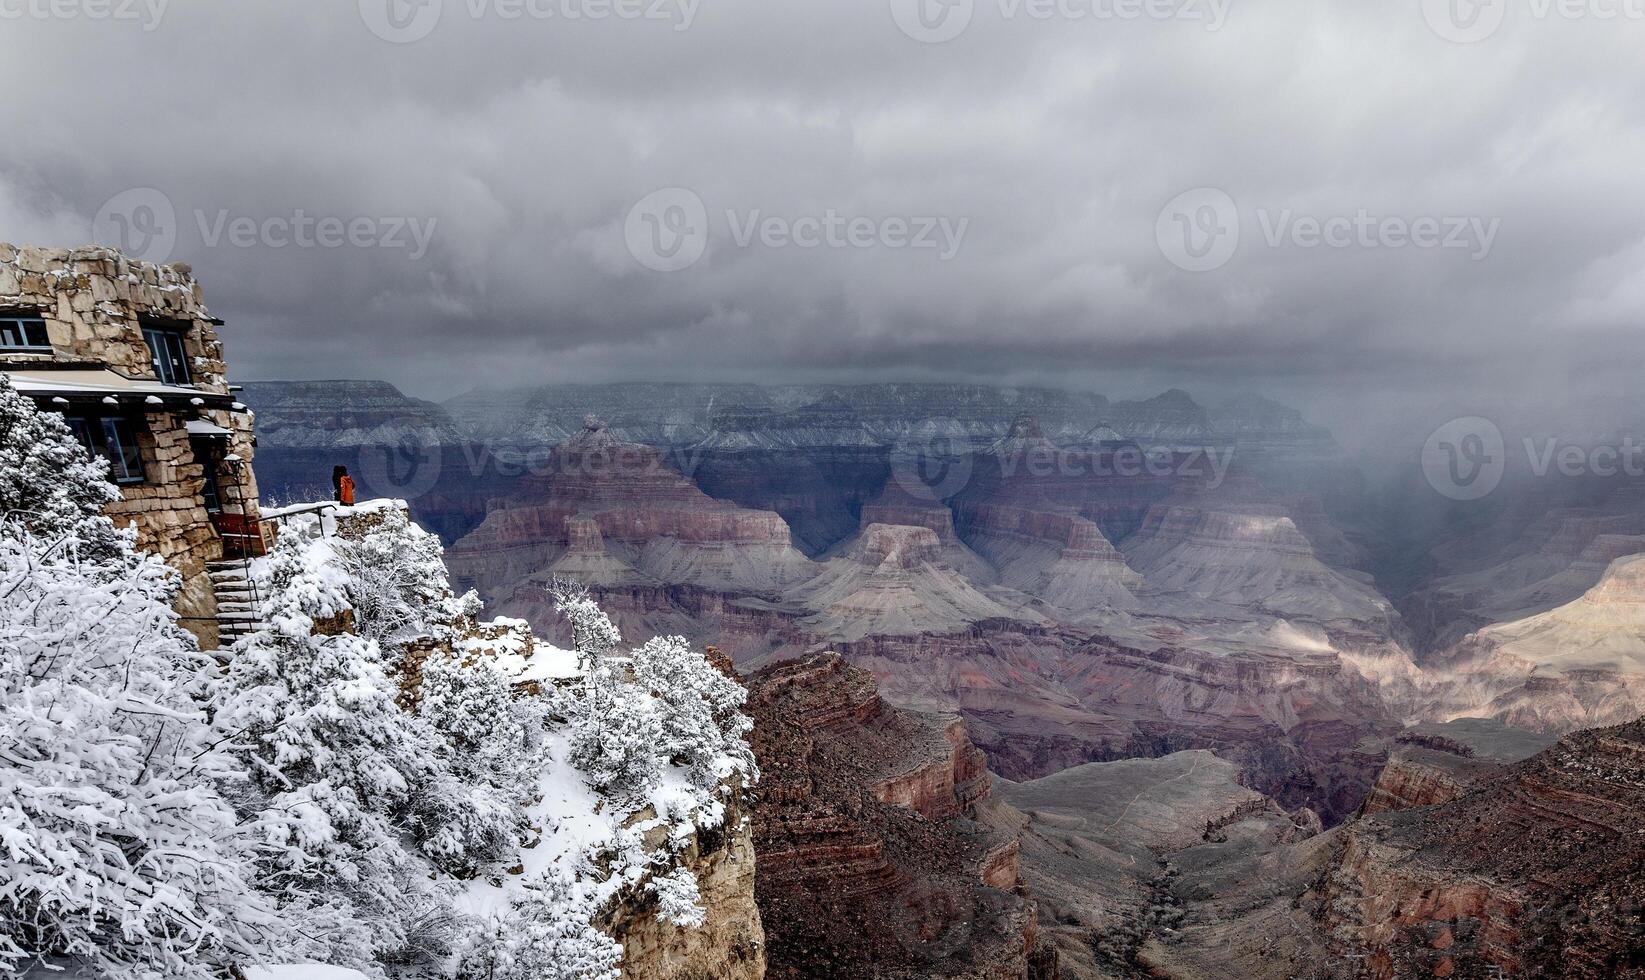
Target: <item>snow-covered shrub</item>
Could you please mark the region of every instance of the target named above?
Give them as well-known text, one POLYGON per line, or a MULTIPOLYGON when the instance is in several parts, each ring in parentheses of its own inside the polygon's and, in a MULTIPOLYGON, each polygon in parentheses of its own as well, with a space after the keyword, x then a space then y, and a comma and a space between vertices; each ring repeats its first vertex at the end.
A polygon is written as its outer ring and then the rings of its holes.
POLYGON ((617 980, 622 948, 618 943, 593 927, 589 919, 589 902, 580 883, 557 869, 550 869, 543 875, 522 884, 507 913, 478 937, 462 960, 458 975, 465 980, 617 980))
POLYGON ((549 590, 557 611, 566 618, 571 628, 573 649, 577 651, 586 666, 607 655, 621 642, 620 633, 615 625, 588 593, 586 587, 574 582, 557 579, 550 586, 549 590))
POLYGON ((706 910, 702 907, 698 881, 688 867, 679 867, 666 874, 654 876, 647 886, 657 897, 660 918, 665 922, 682 927, 693 928, 700 927, 706 920, 706 910))
POLYGON ((438 650, 422 662, 417 712, 449 742, 456 772, 474 781, 493 781, 500 775, 506 776, 508 785, 518 785, 532 753, 541 747, 540 721, 529 703, 517 699, 511 680, 490 658, 438 650))
POLYGON ((420 824, 440 829, 422 847, 445 869, 466 874, 513 857, 526 821, 523 806, 533 792, 542 749, 542 711, 536 698, 517 698, 508 678, 488 658, 437 651, 422 662, 418 715, 444 739, 443 757, 449 769, 444 783, 414 797, 420 824))
POLYGON ((632 652, 632 670, 637 684, 657 696, 663 737, 659 747, 671 761, 687 769, 694 783, 705 790, 739 771, 750 780, 757 779, 757 768, 746 738, 754 723, 741 711, 748 694, 743 686, 719 671, 681 636, 654 638, 632 652))
POLYGON ((419 866, 402 841, 435 839, 445 828, 423 826, 413 820, 413 794, 439 791, 447 774, 437 756, 439 737, 428 725, 395 704, 395 687, 383 670, 376 641, 350 634, 315 635, 315 620, 334 617, 347 608, 344 588, 323 541, 310 541, 288 527, 267 559, 267 627, 239 643, 215 702, 218 725, 236 734, 232 747, 250 773, 252 791, 240 802, 263 843, 259 861, 264 887, 285 907, 307 920, 327 962, 364 968, 358 957, 386 958, 409 945, 415 915, 429 904, 432 886, 413 871, 419 866), (364 930, 370 943, 359 949, 356 937, 364 930))
POLYGON ((66 540, 93 566, 111 566, 129 561, 131 534, 117 530, 101 513, 103 505, 121 499, 118 490, 106 480, 107 462, 84 451, 59 414, 37 410, 29 399, 17 392, 8 378, 0 374, 0 519, 13 519, 44 541, 66 540))
POLYGON ((359 634, 379 641, 391 661, 397 659, 403 643, 423 636, 449 640, 451 624, 465 611, 478 608, 478 600, 472 593, 459 599, 452 596, 438 538, 411 521, 403 506, 387 506, 374 512, 375 522, 359 539, 339 539, 334 546, 339 564, 348 577, 345 586, 359 634))
POLYGON ((663 724, 657 699, 641 689, 620 682, 610 665, 595 665, 583 683, 573 688, 577 708, 571 720, 570 759, 591 786, 621 801, 641 800, 659 781, 665 757, 661 752, 663 724))
POLYGON ((213 786, 240 778, 232 759, 216 748, 203 711, 193 699, 210 678, 213 665, 176 626, 170 609, 174 577, 157 559, 127 554, 114 564, 90 564, 69 539, 39 540, 13 519, 0 523, 0 973, 23 967, 31 958, 73 957, 98 975, 139 978, 217 976, 228 963, 264 957, 285 930, 248 882, 252 876, 237 836, 235 812, 213 786))

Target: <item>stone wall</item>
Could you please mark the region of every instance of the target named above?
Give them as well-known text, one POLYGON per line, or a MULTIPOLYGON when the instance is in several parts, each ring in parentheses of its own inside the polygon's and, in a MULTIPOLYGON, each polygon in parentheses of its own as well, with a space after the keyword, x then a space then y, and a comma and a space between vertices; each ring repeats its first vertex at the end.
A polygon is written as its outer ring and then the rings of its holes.
MULTIPOLYGON (((200 286, 186 264, 160 265, 129 259, 116 250, 98 246, 71 249, 20 247, 0 243, 0 312, 39 315, 44 320, 53 352, 0 352, 6 367, 22 370, 52 363, 94 369, 105 367, 129 378, 155 379, 149 349, 142 336, 143 318, 158 319, 182 331, 193 387, 227 395, 226 367, 215 321, 204 304, 200 286)), ((146 481, 121 486, 123 499, 107 511, 118 524, 137 528, 139 547, 158 554, 180 572, 184 584, 176 606, 183 622, 208 649, 218 646, 215 599, 206 565, 223 557, 222 543, 211 523, 202 494, 207 462, 216 467, 225 512, 255 514, 257 490, 250 463, 254 452, 251 412, 203 409, 186 416, 169 410, 130 416, 136 425, 146 481), (231 431, 230 439, 216 441, 207 460, 197 459, 184 425, 194 416, 231 431), (238 468, 221 462, 230 453, 244 462, 238 468)))

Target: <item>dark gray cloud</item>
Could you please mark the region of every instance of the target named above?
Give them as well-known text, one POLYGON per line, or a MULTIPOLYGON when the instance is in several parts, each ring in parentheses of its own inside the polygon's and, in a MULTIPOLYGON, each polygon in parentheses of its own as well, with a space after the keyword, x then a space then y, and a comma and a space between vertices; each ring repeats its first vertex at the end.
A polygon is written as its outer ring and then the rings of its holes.
POLYGON ((1476 44, 1452 43, 1427 18, 1445 4, 1195 0, 1182 17, 1152 19, 1141 0, 960 0, 970 24, 945 44, 912 40, 892 16, 904 0, 343 0, 322 4, 269 0, 0 0, 0 52, 12 83, 0 109, 0 239, 66 244, 87 241, 104 202, 130 188, 157 188, 177 216, 173 257, 197 267, 242 378, 376 376, 437 397, 475 385, 624 377, 799 378, 958 376, 1087 385, 1125 396, 1179 383, 1203 392, 1255 387, 1301 401, 1328 423, 1372 433, 1371 418, 1430 415, 1507 399, 1527 409, 1624 389, 1638 373, 1645 306, 1645 68, 1645 9, 1595 0, 1618 17, 1566 17, 1537 0, 1505 0, 1502 27, 1476 44), (659 188, 686 188, 701 201, 709 235, 700 259, 681 271, 653 272, 632 254, 630 208, 659 188), (1182 227, 1162 207, 1199 187, 1225 192, 1241 231, 1238 248, 1214 271, 1188 272, 1169 261, 1159 235, 1214 232, 1230 215, 1191 196, 1182 227), (338 247, 283 245, 299 212, 311 220, 378 219, 338 247), (862 219, 869 247, 794 246, 828 215, 862 219), (433 8, 440 21, 412 44, 378 38, 391 1, 418 35, 433 8), (947 222, 936 248, 897 247, 924 219, 947 222), (1420 218, 1460 247, 1413 247, 1420 218), (1311 236, 1309 220, 1349 222, 1311 236), (410 230, 433 230, 420 257, 410 230), (237 245, 232 221, 257 226, 237 245), (1312 243, 1339 232, 1343 248, 1312 243), (762 243, 760 220, 780 222, 762 243))

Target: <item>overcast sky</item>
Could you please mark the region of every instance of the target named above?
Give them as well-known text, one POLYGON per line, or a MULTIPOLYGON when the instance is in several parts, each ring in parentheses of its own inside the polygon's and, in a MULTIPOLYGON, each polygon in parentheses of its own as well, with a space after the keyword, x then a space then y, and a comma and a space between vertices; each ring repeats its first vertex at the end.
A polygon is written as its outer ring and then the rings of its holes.
POLYGON ((383 377, 414 393, 442 398, 476 385, 617 378, 808 379, 949 377, 1086 386, 1124 397, 1178 384, 1203 393, 1252 388, 1288 398, 1340 428, 1385 415, 1471 409, 1504 396, 1525 406, 1634 394, 1645 357, 1645 0, 1486 3, 1434 0, 1150 0, 807 0, 0 0, 0 57, 10 82, 0 112, 0 241, 66 244, 128 235, 127 245, 193 264, 224 330, 236 379, 383 377))

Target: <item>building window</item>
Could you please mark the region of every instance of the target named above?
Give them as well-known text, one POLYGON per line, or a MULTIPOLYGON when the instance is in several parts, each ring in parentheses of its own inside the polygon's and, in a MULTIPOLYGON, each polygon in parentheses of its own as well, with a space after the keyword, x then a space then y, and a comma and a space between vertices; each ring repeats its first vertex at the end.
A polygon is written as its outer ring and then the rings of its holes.
POLYGON ((88 451, 107 460, 110 467, 110 477, 116 484, 135 484, 144 482, 145 477, 135 429, 130 420, 122 417, 70 417, 68 421, 74 433, 88 451))
POLYGON ((52 347, 49 340, 44 319, 38 316, 22 316, 7 314, 0 314, 0 350, 9 351, 51 351, 52 347))
POLYGON ((151 362, 156 378, 164 384, 187 385, 192 381, 185 341, 184 330, 172 326, 145 323, 142 330, 143 336, 151 352, 151 362))

